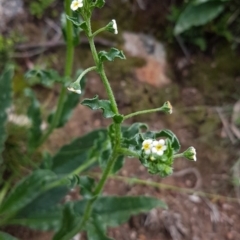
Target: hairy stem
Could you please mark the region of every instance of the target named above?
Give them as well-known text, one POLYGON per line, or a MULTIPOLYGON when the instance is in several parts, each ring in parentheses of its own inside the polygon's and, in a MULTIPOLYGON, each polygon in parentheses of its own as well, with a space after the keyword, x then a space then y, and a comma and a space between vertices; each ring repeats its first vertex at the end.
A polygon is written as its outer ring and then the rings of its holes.
MULTIPOLYGON (((39 141, 36 147, 37 148, 39 147, 46 141, 53 131, 57 126, 62 113, 64 101, 66 96, 66 88, 63 83, 57 105, 56 111, 51 122, 51 123, 46 132, 39 141)), ((70 76, 72 72, 73 60, 74 56, 73 35, 73 29, 72 24, 69 20, 66 23, 66 33, 67 37, 66 44, 66 61, 64 75, 68 77, 69 76, 70 76)), ((72 12, 70 8, 71 0, 65 0, 65 11, 68 16, 72 16, 72 12)))

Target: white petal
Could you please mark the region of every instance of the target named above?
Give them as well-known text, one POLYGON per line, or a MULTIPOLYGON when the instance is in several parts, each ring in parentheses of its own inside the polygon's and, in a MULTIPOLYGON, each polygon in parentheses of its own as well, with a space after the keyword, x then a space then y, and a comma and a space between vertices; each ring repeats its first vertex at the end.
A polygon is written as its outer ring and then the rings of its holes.
POLYGON ((157 155, 162 156, 163 155, 163 151, 162 150, 158 150, 157 153, 157 155))
POLYGON ((157 148, 153 147, 152 150, 153 153, 157 153, 158 152, 157 148))
POLYGON ((158 145, 159 144, 158 141, 154 140, 152 143, 152 144, 154 147, 158 145))
POLYGON ((159 142, 159 144, 164 145, 165 145, 165 140, 164 139, 160 139, 159 142))
POLYGON ((162 151, 165 151, 167 148, 167 146, 162 146, 162 151))
POLYGON ((149 155, 151 152, 151 150, 145 150, 145 154, 149 155))

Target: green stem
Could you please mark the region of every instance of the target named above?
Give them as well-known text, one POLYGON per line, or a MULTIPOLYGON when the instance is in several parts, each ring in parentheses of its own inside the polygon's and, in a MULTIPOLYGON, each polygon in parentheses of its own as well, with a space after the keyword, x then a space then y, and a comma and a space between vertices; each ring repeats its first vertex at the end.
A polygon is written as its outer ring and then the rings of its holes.
POLYGON ((91 50, 96 66, 98 67, 99 73, 103 83, 108 95, 108 97, 110 101, 112 106, 112 111, 113 109, 114 113, 118 114, 118 109, 113 92, 109 82, 105 73, 105 71, 102 63, 100 64, 97 51, 95 45, 94 41, 94 37, 92 35, 91 25, 90 20, 87 21, 87 23, 89 35, 88 37, 91 50))
POLYGON ((182 153, 174 155, 173 156, 174 160, 175 158, 179 158, 184 157, 184 154, 182 153))
POLYGON ((137 153, 125 148, 121 148, 118 150, 119 154, 122 154, 126 156, 130 156, 134 157, 139 158, 139 155, 137 153))
MULTIPOLYGON (((51 123, 46 132, 39 141, 36 147, 37 148, 39 147, 46 141, 53 131, 57 126, 62 113, 64 102, 66 96, 66 92, 67 92, 66 88, 63 83, 57 105, 56 111, 51 122, 51 123)), ((66 46, 67 50, 66 51, 66 61, 64 75, 68 77, 71 75, 72 71, 74 54, 73 37, 73 29, 71 21, 67 21, 66 24, 66 36, 67 34, 66 46)), ((65 0, 65 11, 67 15, 71 17, 72 16, 72 12, 70 8, 71 2, 71 0, 65 0)))
POLYGON ((106 30, 106 27, 102 27, 104 28, 101 28, 94 32, 94 33, 90 36, 94 38, 95 36, 102 32, 106 30))
POLYGON ((151 113, 156 112, 162 111, 165 112, 163 108, 163 107, 159 108, 158 108, 146 110, 139 111, 129 114, 125 116, 124 115, 124 120, 125 120, 132 117, 139 115, 151 113))
POLYGON ((81 79, 89 72, 95 70, 97 70, 97 67, 95 66, 88 68, 82 72, 78 78, 77 78, 76 82, 80 83, 81 79))

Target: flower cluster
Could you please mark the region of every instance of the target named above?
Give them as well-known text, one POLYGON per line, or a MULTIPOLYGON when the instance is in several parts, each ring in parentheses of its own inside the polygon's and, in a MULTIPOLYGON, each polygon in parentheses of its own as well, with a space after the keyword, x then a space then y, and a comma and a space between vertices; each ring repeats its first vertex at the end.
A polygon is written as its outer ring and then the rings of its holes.
POLYGON ((165 146, 165 140, 163 139, 158 140, 160 141, 149 139, 145 140, 144 141, 142 144, 142 149, 146 155, 152 155, 150 159, 153 160, 154 160, 154 155, 161 156, 165 153, 164 152, 167 148, 166 144, 165 146))
POLYGON ((71 8, 74 12, 75 11, 79 8, 83 7, 83 0, 73 0, 71 4, 71 8))

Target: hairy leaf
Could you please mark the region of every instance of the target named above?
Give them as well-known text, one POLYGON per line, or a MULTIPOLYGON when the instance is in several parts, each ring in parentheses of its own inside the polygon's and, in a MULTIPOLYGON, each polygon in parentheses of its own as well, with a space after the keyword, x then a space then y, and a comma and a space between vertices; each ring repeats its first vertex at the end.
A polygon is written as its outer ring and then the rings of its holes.
POLYGON ((115 58, 126 59, 126 58, 123 52, 115 48, 111 48, 109 52, 104 51, 100 51, 98 54, 100 61, 114 61, 115 58))
POLYGON ((18 239, 12 236, 7 233, 3 232, 0 231, 0 239, 3 240, 18 240, 18 239))
POLYGON ((201 4, 192 4, 192 2, 190 2, 182 13, 181 13, 174 29, 174 34, 177 35, 195 26, 200 26, 205 24, 209 22, 218 16, 224 9, 224 3, 221 1, 206 1, 208 2, 204 2, 201 4))
POLYGON ((27 114, 31 121, 31 127, 29 132, 28 143, 29 149, 34 149, 42 135, 41 126, 42 121, 41 117, 40 104, 35 95, 34 92, 29 89, 26 89, 25 92, 26 96, 27 96, 31 99, 31 103, 28 109, 28 113, 27 114))
POLYGON ((68 174, 72 172, 77 168, 86 162, 91 158, 93 157, 97 158, 101 154, 101 144, 102 144, 106 143, 105 142, 108 138, 107 130, 105 129, 100 129, 91 132, 81 137, 76 139, 71 143, 61 148, 59 152, 53 157, 52 164, 52 171, 53 171, 58 174, 68 174), (98 140, 102 143, 97 145, 98 140), (99 145, 98 148, 94 146, 99 145))
POLYGON ((10 214, 18 212, 20 210, 30 203, 35 199, 42 193, 45 191, 48 184, 53 182, 53 181, 57 179, 56 175, 52 172, 48 170, 36 170, 17 184, 6 198, 0 207, 0 214, 10 214))
POLYGON ((2 161, 2 153, 4 149, 4 143, 6 139, 7 135, 5 128, 5 126, 7 119, 7 110, 10 106, 12 101, 12 89, 11 84, 12 86, 13 69, 9 67, 7 67, 4 71, 2 75, 0 77, 0 164, 2 161))
MULTIPOLYGON (((157 208, 159 207, 167 209, 167 205, 165 203, 158 199, 150 197, 138 196, 133 197, 131 196, 122 197, 112 196, 102 196, 97 199, 94 205, 92 214, 95 215, 95 214, 100 216, 105 226, 110 226, 114 227, 119 225, 127 221, 133 215, 150 211, 153 208, 157 208)), ((80 215, 82 215, 87 204, 87 200, 82 200, 74 203, 74 211, 80 215)))
POLYGON ((97 110, 101 109, 105 118, 111 118, 115 116, 116 115, 112 109, 111 104, 109 100, 99 100, 98 96, 96 95, 94 98, 90 99, 85 99, 80 103, 83 105, 88 107, 93 110, 97 110))

